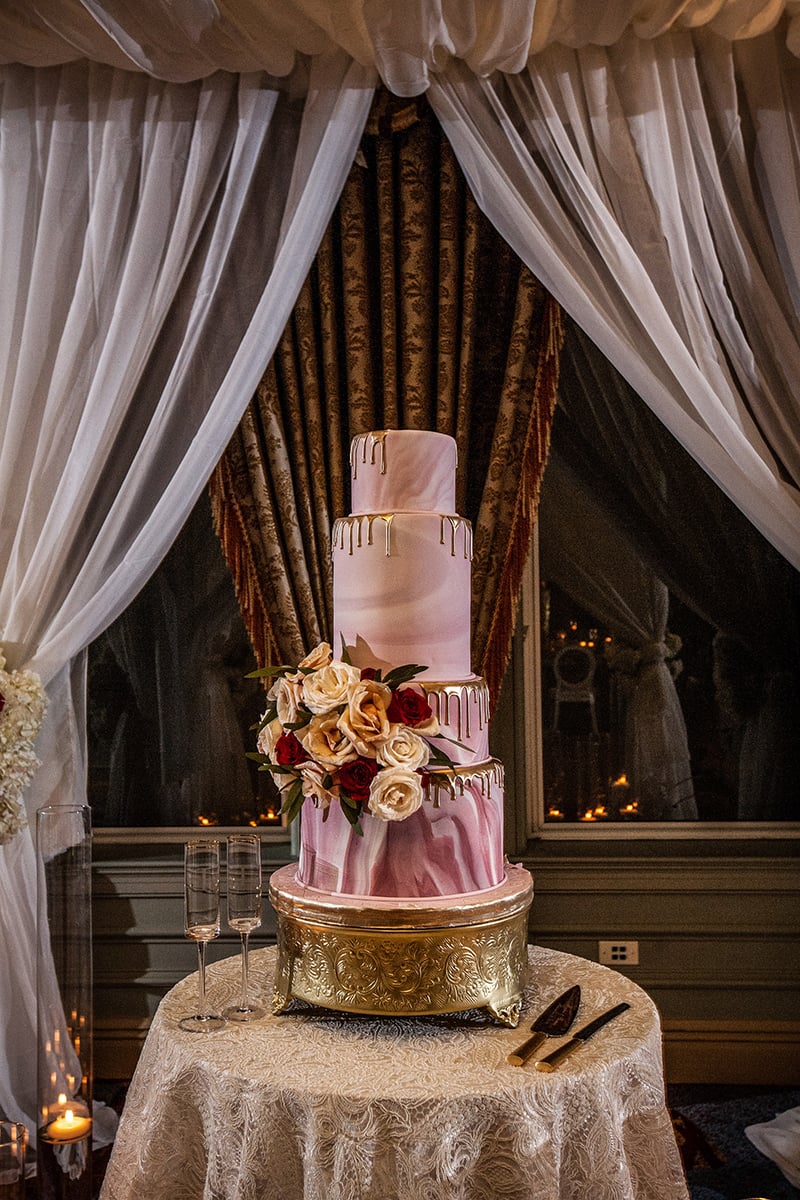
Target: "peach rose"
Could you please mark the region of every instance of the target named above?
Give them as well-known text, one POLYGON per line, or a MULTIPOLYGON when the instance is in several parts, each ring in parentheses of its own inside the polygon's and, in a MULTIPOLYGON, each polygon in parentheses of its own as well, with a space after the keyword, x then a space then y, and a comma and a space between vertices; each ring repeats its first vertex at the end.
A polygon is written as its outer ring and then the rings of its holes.
POLYGON ((333 769, 355 759, 357 755, 356 749, 337 724, 337 713, 334 712, 313 716, 307 727, 297 732, 300 742, 311 757, 329 769, 333 769))
POLYGON ((328 643, 323 641, 316 647, 298 663, 298 669, 305 669, 318 670, 323 667, 328 665, 332 659, 332 651, 331 647, 328 643))
POLYGON ((388 687, 371 679, 365 678, 352 687, 348 696, 348 706, 338 719, 339 727, 362 756, 376 759, 378 745, 390 735, 391 727, 387 715, 387 710, 392 694, 388 687))
POLYGON ((373 816, 386 821, 402 821, 419 809, 422 803, 423 793, 421 778, 417 772, 405 767, 387 767, 379 772, 372 783, 367 808, 373 816))

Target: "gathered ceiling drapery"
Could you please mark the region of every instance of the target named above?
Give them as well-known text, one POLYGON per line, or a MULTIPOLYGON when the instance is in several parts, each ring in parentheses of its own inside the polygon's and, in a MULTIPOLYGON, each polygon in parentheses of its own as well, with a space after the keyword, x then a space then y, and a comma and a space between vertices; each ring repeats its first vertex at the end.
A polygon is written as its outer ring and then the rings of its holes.
MULTIPOLYGON (((0 70, 0 261, 0 360, 3 383, 0 430, 0 634, 11 667, 36 669, 47 686, 49 708, 36 748, 42 763, 25 797, 31 818, 44 803, 85 803, 85 648, 130 601, 167 551, 225 446, 266 365, 347 173, 374 89, 372 75, 340 53, 314 60, 283 81, 260 75, 215 75, 204 82, 178 86, 84 62, 40 71, 14 65, 0 70)), ((0 1108, 35 1129, 36 864, 30 828, 0 849, 0 946, 4 963, 14 965, 0 980, 0 1108)))
POLYGON ((477 211, 449 147, 425 101, 397 103, 384 92, 377 100, 355 164, 306 284, 264 379, 211 482, 216 519, 259 661, 295 662, 321 639, 331 639, 330 531, 334 518, 349 512, 349 444, 355 434, 383 428, 437 429, 456 438, 460 463, 457 507, 474 525, 472 631, 476 671, 485 676, 496 700, 509 656, 516 609, 556 396, 561 320, 559 309, 477 211))

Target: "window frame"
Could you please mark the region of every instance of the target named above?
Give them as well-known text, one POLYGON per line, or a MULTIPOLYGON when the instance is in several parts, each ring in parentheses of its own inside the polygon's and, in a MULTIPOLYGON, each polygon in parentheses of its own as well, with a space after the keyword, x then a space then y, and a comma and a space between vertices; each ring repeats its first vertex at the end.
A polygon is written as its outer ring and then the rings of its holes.
POLYGON ((513 670, 518 679, 514 695, 523 699, 513 708, 514 742, 523 749, 505 769, 515 772, 511 790, 517 810, 517 826, 527 842, 604 841, 687 840, 750 841, 800 838, 800 821, 639 822, 635 824, 566 822, 560 825, 545 821, 542 761, 542 717, 540 609, 538 526, 534 524, 528 561, 524 571, 517 628, 512 649, 513 670))

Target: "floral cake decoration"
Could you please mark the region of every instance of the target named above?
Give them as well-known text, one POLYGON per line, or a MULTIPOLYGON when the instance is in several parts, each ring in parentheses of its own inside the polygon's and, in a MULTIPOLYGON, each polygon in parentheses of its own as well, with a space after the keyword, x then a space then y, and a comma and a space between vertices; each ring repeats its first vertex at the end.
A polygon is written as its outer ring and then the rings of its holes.
POLYGON ((34 751, 34 745, 46 707, 46 695, 39 676, 29 671, 7 670, 3 649, 0 645, 0 845, 9 842, 28 825, 21 795, 40 763, 34 751))
POLYGON ((341 658, 334 658, 331 646, 323 641, 295 666, 269 667, 253 672, 251 677, 275 677, 267 693, 268 705, 258 726, 257 751, 248 755, 273 776, 282 793, 282 812, 289 822, 295 819, 307 799, 323 810, 326 820, 331 804, 338 803, 355 832, 361 835, 360 817, 365 813, 384 821, 402 821, 418 810, 424 799, 429 767, 452 768, 452 760, 429 739, 441 736, 439 723, 423 690, 412 682, 426 667, 411 664, 394 668, 383 675, 380 669, 353 667, 343 643, 341 658))

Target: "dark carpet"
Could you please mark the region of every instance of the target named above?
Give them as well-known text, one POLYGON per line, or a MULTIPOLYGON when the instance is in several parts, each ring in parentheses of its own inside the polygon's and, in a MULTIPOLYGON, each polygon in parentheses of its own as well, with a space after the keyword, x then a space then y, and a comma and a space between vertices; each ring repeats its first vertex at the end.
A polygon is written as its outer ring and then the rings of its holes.
POLYGON ((788 1182, 778 1167, 752 1144, 744 1133, 745 1127, 772 1120, 778 1114, 800 1106, 800 1088, 742 1087, 711 1085, 670 1085, 668 1089, 668 1100, 683 1161, 692 1200, 741 1200, 752 1197, 762 1197, 766 1200, 798 1200, 800 1192, 788 1182))

